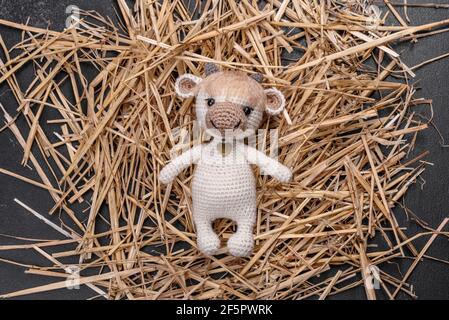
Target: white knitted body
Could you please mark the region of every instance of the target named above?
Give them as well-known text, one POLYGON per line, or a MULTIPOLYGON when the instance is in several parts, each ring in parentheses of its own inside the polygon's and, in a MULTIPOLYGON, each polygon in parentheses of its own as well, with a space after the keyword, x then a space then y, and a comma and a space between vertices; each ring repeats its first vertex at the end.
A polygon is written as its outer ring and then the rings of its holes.
POLYGON ((251 164, 259 165, 262 169, 282 182, 290 181, 291 171, 286 167, 253 148, 247 146, 242 142, 234 142, 228 154, 224 155, 219 151, 219 140, 215 138, 212 142, 193 148, 176 158, 161 171, 159 179, 163 182, 171 181, 177 174, 191 163, 197 164, 194 174, 192 185, 193 218, 196 227, 198 248, 203 252, 209 255, 213 254, 220 248, 220 240, 212 228, 213 221, 219 218, 229 218, 237 223, 237 231, 229 240, 227 244, 230 253, 235 256, 247 256, 251 254, 253 247, 253 228, 256 218, 256 185, 254 175, 252 171, 251 164))

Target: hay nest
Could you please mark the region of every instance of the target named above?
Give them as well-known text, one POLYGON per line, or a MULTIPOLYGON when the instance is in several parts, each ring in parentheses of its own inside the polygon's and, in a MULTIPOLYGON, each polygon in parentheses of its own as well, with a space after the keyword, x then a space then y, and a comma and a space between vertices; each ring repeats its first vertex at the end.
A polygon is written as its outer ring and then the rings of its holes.
MULTIPOLYGON (((427 31, 449 24, 448 20, 417 27, 408 26, 391 4, 387 11, 400 18, 400 25, 384 25, 387 14, 379 15, 363 1, 271 1, 261 8, 249 1, 210 1, 192 4, 189 11, 182 1, 149 2, 137 0, 133 9, 120 0, 121 23, 117 26, 93 12, 82 12, 79 20, 61 33, 0 20, 0 24, 23 30, 23 39, 9 51, 1 42, 7 60, 1 62, 0 83, 7 82, 18 102, 18 114, 10 115, 3 109, 6 123, 2 130, 11 130, 24 150, 23 163, 32 166, 41 179, 37 181, 2 169, 4 173, 47 190, 56 203, 49 213, 39 213, 17 198, 16 202, 60 232, 64 239, 1 247, 2 250, 31 249, 48 258, 50 266, 29 266, 27 272, 60 278, 51 284, 2 295, 10 297, 62 288, 75 273, 65 261, 67 257, 79 257, 80 283, 89 286, 95 295, 113 299, 237 299, 301 299, 309 297, 324 298, 360 285, 365 286, 367 298, 376 299, 373 278, 389 298, 395 298, 400 291, 415 296, 406 280, 448 220, 443 221, 438 229, 408 237, 398 223, 392 209, 424 169, 423 154, 409 158, 417 133, 428 126, 410 110, 426 100, 414 98, 414 90, 407 80, 413 73, 389 44, 428 35, 427 31), (204 256, 196 248, 194 226, 192 222, 190 184, 193 168, 185 171, 167 188, 158 182, 158 173, 170 158, 171 150, 182 147, 182 132, 192 132, 195 117, 192 100, 183 101, 174 97, 174 82, 177 76, 186 72, 200 75, 209 60, 224 68, 263 73, 266 86, 275 86, 286 95, 287 108, 280 118, 265 120, 264 129, 277 128, 279 133, 280 160, 293 169, 294 177, 290 184, 278 184, 269 177, 257 175, 258 211, 254 254, 249 258, 234 258, 223 251, 215 257, 204 256), (401 279, 382 270, 385 263, 409 255, 415 260, 401 279), (18 70, 29 63, 35 67, 35 77, 30 86, 23 91, 16 78, 18 70), (61 117, 48 121, 60 129, 50 133, 43 129, 41 114, 46 107, 57 110, 61 117), (431 233, 431 238, 422 250, 416 249, 412 241, 431 233), (26 135, 14 124, 17 117, 25 117, 29 126, 26 135), (95 79, 87 79, 86 69, 96 69, 95 79), (31 150, 36 150, 45 161, 38 161, 31 150), (375 235, 380 246, 370 246, 375 235), (292 60, 290 54, 296 52, 300 58, 292 60), (67 252, 67 243, 74 247, 67 252)), ((227 239, 235 231, 232 221, 222 220, 214 225, 222 238, 227 239)))

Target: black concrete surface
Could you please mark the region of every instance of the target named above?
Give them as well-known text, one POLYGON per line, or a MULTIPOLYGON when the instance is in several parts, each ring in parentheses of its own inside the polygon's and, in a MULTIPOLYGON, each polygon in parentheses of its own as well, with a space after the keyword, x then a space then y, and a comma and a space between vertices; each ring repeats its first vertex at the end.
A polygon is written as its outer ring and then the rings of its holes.
MULTIPOLYGON (((444 218, 449 216, 449 148, 442 147, 443 143, 449 143, 449 110, 448 106, 449 94, 449 58, 434 63, 417 70, 415 81, 420 89, 416 96, 433 99, 433 122, 440 131, 444 141, 434 128, 427 130, 419 135, 416 144, 415 155, 429 149, 430 155, 425 159, 432 163, 422 175, 423 181, 412 186, 404 199, 404 203, 419 217, 427 221, 431 227, 436 227, 444 218)), ((17 197, 40 213, 46 213, 52 207, 53 203, 47 192, 4 175, 0 175, 0 235, 0 245, 20 242, 3 235, 25 236, 29 238, 46 239, 61 238, 61 235, 31 215, 12 200, 17 197)), ((63 29, 67 17, 66 8, 71 4, 87 10, 94 10, 115 20, 116 14, 114 10, 115 2, 110 0, 51 0, 43 1, 21 0, 16 1, 0 0, 0 18, 22 23, 26 22, 28 18, 31 25, 59 30, 63 29)), ((56 279, 24 274, 25 266, 7 264, 3 260, 9 260, 28 265, 48 265, 48 262, 32 250, 26 251, 0 251, 0 294, 52 282, 56 279)), ((449 299, 449 265, 442 262, 427 260, 419 264, 409 281, 420 299, 449 299)), ((401 52, 404 63, 411 67, 430 58, 449 52, 449 32, 421 39, 414 44, 409 42, 397 45, 396 49, 401 52)), ((38 178, 34 171, 20 165, 23 150, 8 130, 0 134, 0 167, 34 178, 38 178)), ((409 15, 413 25, 422 24, 449 18, 449 9, 409 8, 409 15)), ((95 294, 90 290, 82 286, 80 290, 60 290, 22 297, 24 299, 86 299, 95 294)), ((428 251, 429 255, 449 261, 449 238, 439 237, 428 251)), ((5 86, 0 86, 0 101, 12 115, 17 105, 5 86)), ((0 34, 9 47, 20 39, 20 32, 0 26, 0 34)), ((412 234, 420 229, 415 223, 407 218, 403 210, 397 208, 396 212, 401 224, 407 227, 406 234, 412 234)), ((356 288, 333 298, 336 299, 365 299, 363 288, 356 288)), ((387 267, 405 272, 411 261, 403 258, 396 264, 387 267)), ((19 79, 24 88, 31 78, 32 70, 28 68, 21 73, 19 79)), ((417 248, 421 249, 429 237, 425 237, 416 241, 417 248)), ((18 125, 25 133, 27 126, 22 119, 18 119, 18 125)), ((417 110, 424 115, 429 115, 427 106, 417 110)), ((449 4, 449 0, 434 0, 431 2, 449 4)), ((44 117, 52 118, 51 111, 45 111, 44 117)), ((58 224, 60 218, 56 215, 50 218, 58 224)), ((410 3, 425 3, 425 1, 407 1, 410 3)), ((398 298, 407 298, 404 294, 398 298)))

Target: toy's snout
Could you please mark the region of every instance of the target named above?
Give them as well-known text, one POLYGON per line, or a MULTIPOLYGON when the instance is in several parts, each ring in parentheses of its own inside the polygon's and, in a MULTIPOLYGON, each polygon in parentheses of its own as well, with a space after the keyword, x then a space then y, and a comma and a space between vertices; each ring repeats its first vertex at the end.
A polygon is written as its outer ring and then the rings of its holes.
POLYGON ((247 119, 243 110, 241 106, 233 103, 227 102, 223 102, 221 103, 217 103, 208 110, 206 114, 206 125, 208 129, 215 129, 219 131, 224 136, 226 131, 245 130, 246 126, 247 119))

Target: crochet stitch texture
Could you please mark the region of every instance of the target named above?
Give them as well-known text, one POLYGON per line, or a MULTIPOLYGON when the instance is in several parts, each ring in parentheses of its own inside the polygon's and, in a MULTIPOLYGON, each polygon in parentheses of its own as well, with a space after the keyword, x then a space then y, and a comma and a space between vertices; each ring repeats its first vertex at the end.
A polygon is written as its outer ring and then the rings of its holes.
POLYGON ((245 144, 243 139, 259 127, 264 111, 271 115, 280 113, 284 108, 285 100, 282 94, 275 88, 263 90, 256 77, 252 78, 241 72, 233 71, 219 71, 216 66, 206 65, 205 70, 207 75, 204 79, 188 74, 180 76, 176 82, 175 89, 178 95, 184 98, 196 96, 196 112, 198 123, 214 138, 210 142, 195 146, 172 160, 160 173, 159 178, 162 183, 170 183, 183 170, 192 164, 196 164, 192 185, 193 220, 196 228, 198 249, 209 256, 215 254, 220 247, 220 240, 212 227, 213 221, 220 218, 227 218, 236 222, 237 230, 226 243, 231 255, 242 257, 251 255, 254 243, 253 232, 257 212, 256 201, 256 183, 251 165, 255 165, 268 174, 281 182, 288 182, 292 176, 291 170, 280 163, 254 148, 245 144), (222 154, 222 142, 227 144, 229 152, 222 154))

